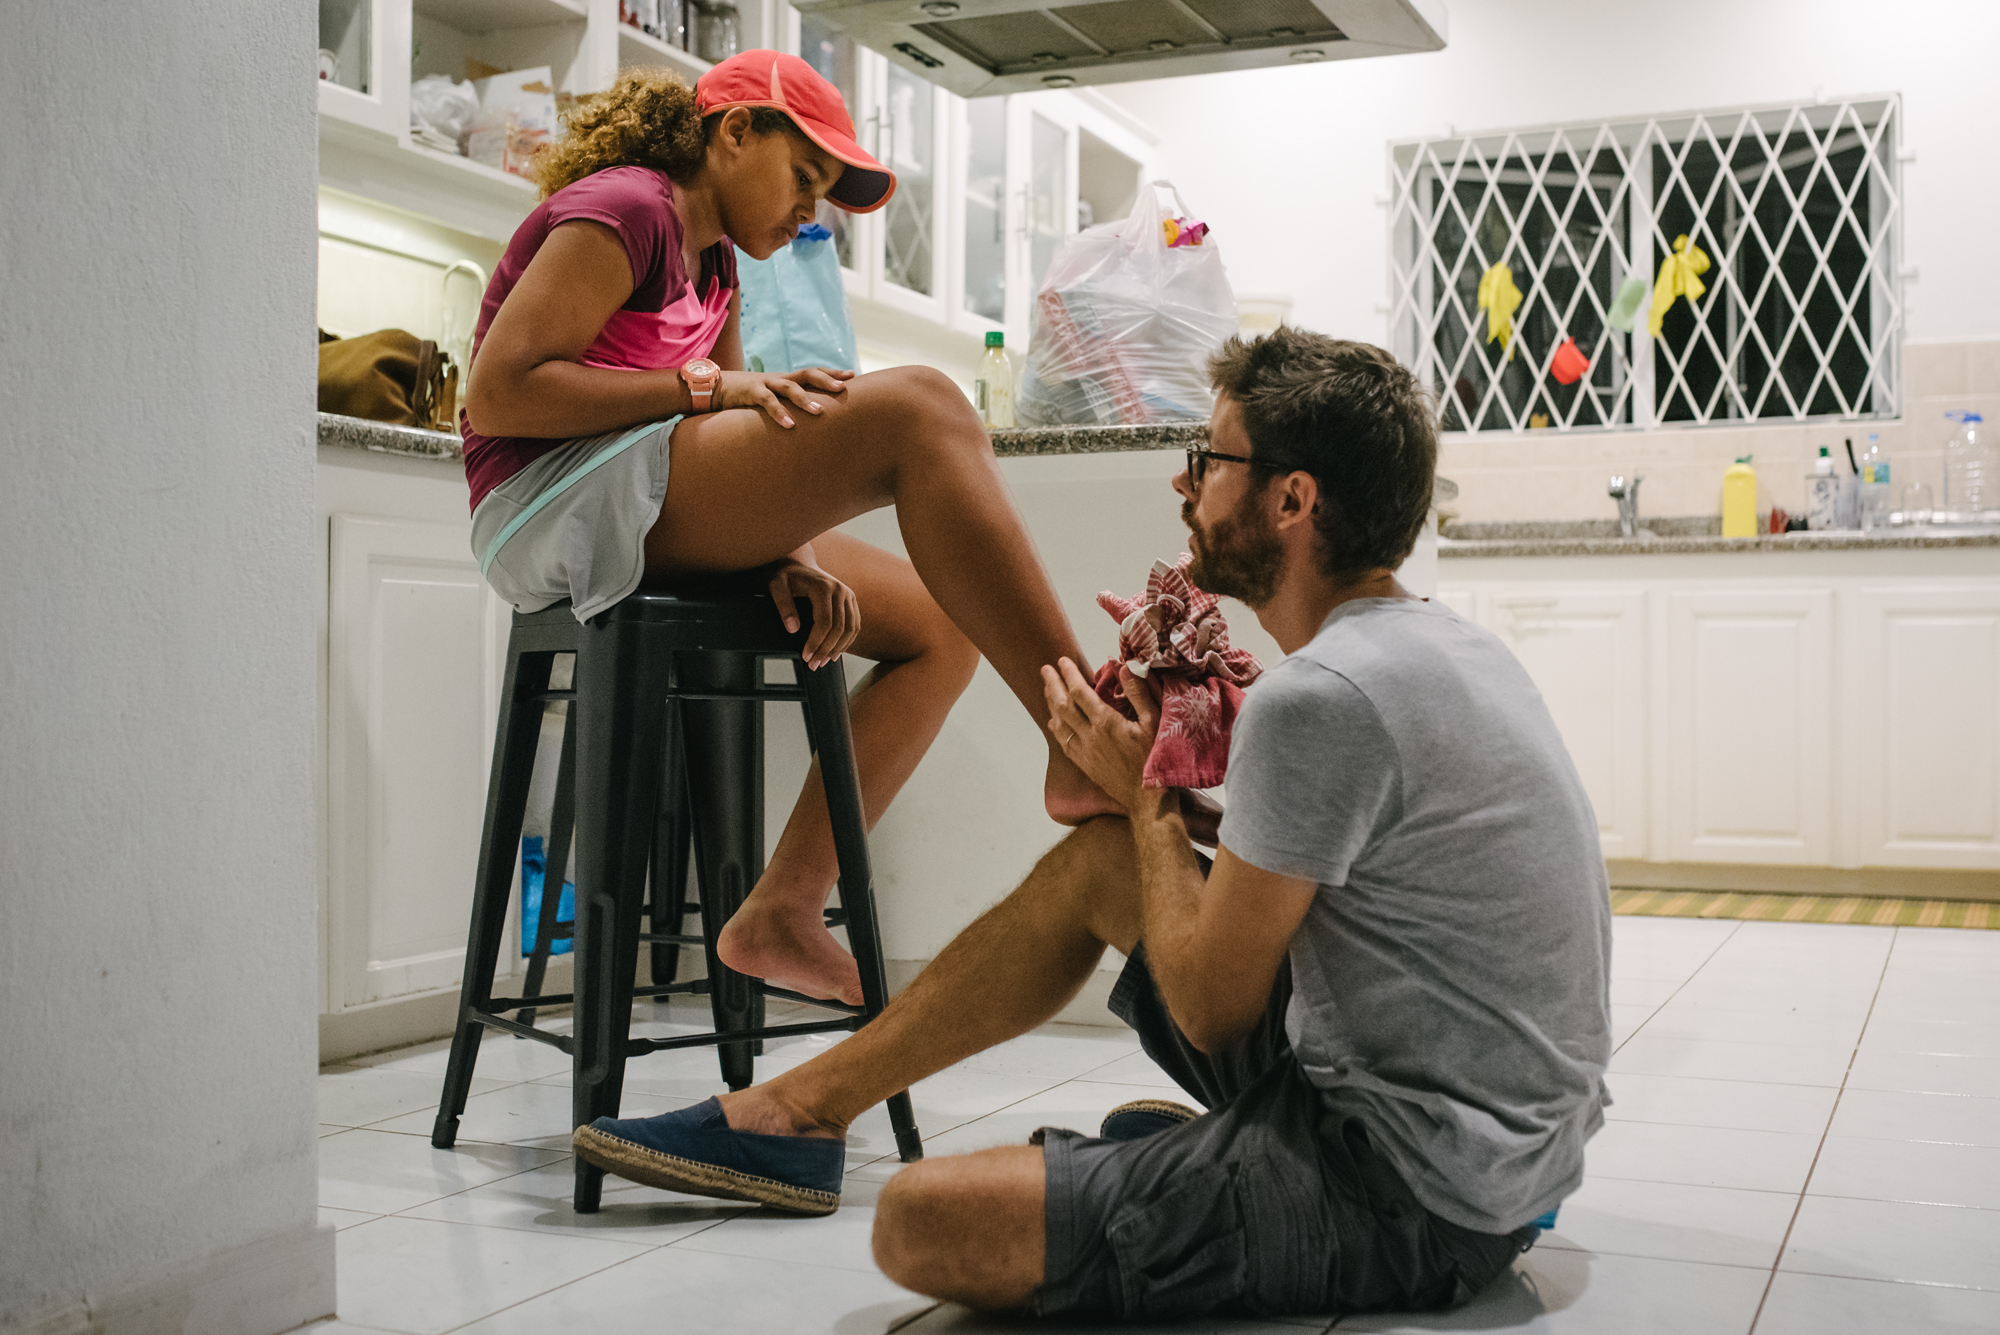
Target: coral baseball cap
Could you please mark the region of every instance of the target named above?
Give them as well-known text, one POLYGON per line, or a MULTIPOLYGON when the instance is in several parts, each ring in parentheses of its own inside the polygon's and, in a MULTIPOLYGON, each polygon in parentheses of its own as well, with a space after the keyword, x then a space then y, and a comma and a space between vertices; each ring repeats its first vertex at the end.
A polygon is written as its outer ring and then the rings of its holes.
POLYGON ((774 107, 786 113, 805 136, 847 167, 827 194, 827 200, 848 213, 869 213, 885 205, 896 189, 896 175, 859 147, 852 120, 837 89, 800 57, 769 50, 746 50, 717 64, 701 76, 695 86, 697 105, 702 116, 735 107, 774 107))

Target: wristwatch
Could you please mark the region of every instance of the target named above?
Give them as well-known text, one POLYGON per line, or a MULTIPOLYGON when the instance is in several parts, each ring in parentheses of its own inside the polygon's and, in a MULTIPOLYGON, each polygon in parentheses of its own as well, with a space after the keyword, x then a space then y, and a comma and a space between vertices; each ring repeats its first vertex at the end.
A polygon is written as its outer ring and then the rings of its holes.
POLYGON ((715 362, 705 358, 696 358, 686 363, 680 370, 680 375, 689 388, 694 412, 706 412, 710 410, 714 393, 719 384, 721 369, 715 362))

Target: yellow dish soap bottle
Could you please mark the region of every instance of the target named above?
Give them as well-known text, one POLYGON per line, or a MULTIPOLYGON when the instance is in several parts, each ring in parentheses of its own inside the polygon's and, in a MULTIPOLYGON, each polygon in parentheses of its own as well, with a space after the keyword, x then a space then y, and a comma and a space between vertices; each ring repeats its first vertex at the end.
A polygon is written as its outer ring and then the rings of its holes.
POLYGON ((1722 537, 1754 537, 1757 531, 1757 488, 1756 475, 1751 463, 1752 456, 1740 456, 1725 473, 1722 486, 1722 537))

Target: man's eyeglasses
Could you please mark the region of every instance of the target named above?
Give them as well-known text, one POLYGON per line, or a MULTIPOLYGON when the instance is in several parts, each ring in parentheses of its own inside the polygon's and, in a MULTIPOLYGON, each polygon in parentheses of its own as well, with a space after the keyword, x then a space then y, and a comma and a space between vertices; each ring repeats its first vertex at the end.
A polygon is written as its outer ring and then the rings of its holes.
POLYGON ((1199 490, 1210 462, 1226 462, 1239 463, 1255 468, 1277 468, 1277 464, 1244 456, 1218 452, 1203 446, 1191 446, 1186 449, 1186 467, 1191 487, 1199 490))

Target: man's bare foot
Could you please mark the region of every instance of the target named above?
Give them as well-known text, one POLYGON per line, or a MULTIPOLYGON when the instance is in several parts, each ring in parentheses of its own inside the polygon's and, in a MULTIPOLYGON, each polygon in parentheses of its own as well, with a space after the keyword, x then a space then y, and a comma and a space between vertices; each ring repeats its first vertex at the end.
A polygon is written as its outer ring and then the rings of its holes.
POLYGON ((819 1120, 775 1094, 767 1084, 717 1096, 726 1122, 732 1130, 753 1134, 829 1138, 844 1138, 847 1128, 819 1120))
POLYGON ((715 949, 722 962, 736 971, 807 996, 860 1006, 863 999, 856 962, 833 938, 817 909, 806 915, 768 907, 753 893, 739 908, 720 933, 715 949))
POLYGON ((1052 748, 1045 783, 1045 808, 1050 818, 1063 825, 1075 826, 1099 815, 1125 815, 1124 809, 1092 781, 1062 751, 1052 748))

